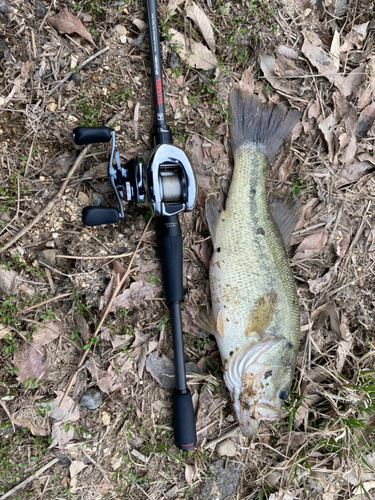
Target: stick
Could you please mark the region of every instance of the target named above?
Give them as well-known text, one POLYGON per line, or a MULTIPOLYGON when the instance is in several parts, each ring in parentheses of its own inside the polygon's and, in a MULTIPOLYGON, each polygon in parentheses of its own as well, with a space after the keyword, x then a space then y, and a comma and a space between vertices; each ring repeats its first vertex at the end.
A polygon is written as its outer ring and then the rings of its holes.
POLYGON ((206 449, 216 445, 217 444, 237 432, 240 431, 240 427, 238 425, 231 430, 222 434, 221 436, 211 441, 204 446, 204 449, 206 449))
MULTIPOLYGON (((110 49, 111 48, 107 46, 91 56, 78 66, 78 70, 80 70, 90 62, 96 58, 110 49)), ((74 72, 72 71, 67 74, 58 84, 49 91, 47 95, 49 96, 51 95, 72 76, 74 72)))
POLYGON ((4 500, 20 489, 21 489, 29 483, 31 482, 38 477, 45 471, 52 466, 58 462, 60 460, 57 458, 55 458, 40 469, 34 474, 16 486, 0 497, 0 500, 4 500))
POLYGON ((126 253, 117 255, 113 255, 93 256, 76 256, 60 255, 56 255, 56 258, 74 259, 81 260, 98 260, 107 259, 118 258, 127 257, 132 255, 132 252, 128 252, 130 253, 126 253))
MULTIPOLYGON (((130 260, 129 264, 125 273, 121 280, 117 284, 110 300, 95 331, 93 337, 97 335, 101 328, 109 312, 116 297, 121 289, 127 278, 130 273, 133 262, 138 252, 140 246, 142 242, 143 237, 147 231, 152 219, 151 216, 146 225, 130 260)), ((91 348, 87 348, 84 352, 80 359, 76 369, 70 380, 63 396, 58 406, 62 406, 65 399, 70 391, 76 377, 77 372, 84 362, 91 348)))
POLYGON ((37 304, 35 304, 29 307, 22 310, 23 313, 39 307, 46 304, 64 297, 72 295, 70 291, 69 293, 62 294, 57 296, 43 301, 37 304))
MULTIPOLYGON (((92 144, 88 144, 80 153, 73 165, 60 189, 57 194, 35 218, 15 235, 9 242, 4 245, 4 247, 0 248, 0 254, 4 252, 9 248, 33 227, 49 212, 60 202, 63 194, 68 185, 70 180, 73 176, 80 165, 87 152, 90 148, 92 144)), ((106 126, 110 125, 117 120, 124 114, 125 110, 117 113, 107 122, 106 126)))

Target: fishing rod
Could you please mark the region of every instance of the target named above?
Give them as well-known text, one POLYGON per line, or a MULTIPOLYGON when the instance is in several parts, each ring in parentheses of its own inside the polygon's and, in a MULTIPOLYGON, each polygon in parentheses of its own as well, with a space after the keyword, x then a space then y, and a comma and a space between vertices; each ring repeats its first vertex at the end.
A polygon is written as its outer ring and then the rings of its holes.
POLYGON ((194 412, 191 393, 187 386, 181 315, 181 303, 183 299, 183 261, 182 238, 178 215, 180 212, 191 211, 194 207, 196 199, 196 182, 193 168, 185 153, 179 148, 173 145, 171 130, 166 123, 156 0, 147 0, 148 26, 154 110, 154 125, 152 131, 152 150, 146 153, 138 153, 135 158, 122 165, 120 159, 120 154, 116 144, 115 132, 107 127, 78 127, 73 130, 73 138, 77 145, 112 141, 110 158, 108 168, 108 180, 114 191, 119 207, 84 207, 82 214, 82 222, 87 226, 117 223, 124 215, 122 200, 133 201, 148 208, 157 219, 157 237, 163 277, 166 300, 170 311, 173 342, 176 386, 173 396, 174 437, 176 446, 184 451, 194 447, 197 441, 194 412))

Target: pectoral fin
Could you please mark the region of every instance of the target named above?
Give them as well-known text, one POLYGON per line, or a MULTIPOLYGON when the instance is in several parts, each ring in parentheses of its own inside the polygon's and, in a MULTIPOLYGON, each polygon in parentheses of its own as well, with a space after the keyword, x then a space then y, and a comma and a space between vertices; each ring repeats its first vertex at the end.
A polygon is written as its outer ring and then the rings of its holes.
POLYGON ((293 194, 289 194, 283 197, 279 197, 275 195, 271 195, 268 199, 268 203, 269 209, 274 220, 280 231, 284 244, 286 250, 288 250, 293 231, 300 217, 302 210, 302 205, 297 198, 294 197, 293 194))
POLYGON ((211 196, 206 199, 205 207, 206 217, 209 228, 210 233, 213 244, 215 244, 215 238, 217 225, 220 217, 220 213, 222 209, 221 203, 220 203, 219 199, 213 196, 211 196))
POLYGON ((206 332, 211 333, 209 334, 215 335, 216 331, 216 323, 213 317, 211 309, 209 309, 206 311, 202 310, 195 319, 195 324, 200 328, 206 332))
POLYGON ((267 329, 272 321, 274 314, 276 306, 277 300, 277 293, 272 290, 261 297, 258 301, 255 308, 252 312, 247 325, 246 332, 247 335, 256 332, 262 337, 265 333, 267 329))

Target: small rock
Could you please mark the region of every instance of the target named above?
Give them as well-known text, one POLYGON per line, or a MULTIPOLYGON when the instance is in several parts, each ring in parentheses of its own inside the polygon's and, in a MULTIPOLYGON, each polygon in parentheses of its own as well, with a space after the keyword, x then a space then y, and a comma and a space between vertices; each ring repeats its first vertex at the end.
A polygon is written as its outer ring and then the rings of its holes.
POLYGON ((10 4, 8 0, 0 0, 0 12, 5 13, 9 13, 9 10, 10 4))
POLYGON ((57 108, 57 104, 53 102, 49 104, 48 103, 47 110, 52 113, 54 113, 55 112, 57 108))
POLYGON ((221 459, 210 466, 213 477, 206 480, 201 489, 199 497, 202 500, 223 500, 230 497, 230 496, 236 488, 242 465, 241 464, 230 461, 226 465, 226 459, 221 459))
POLYGON ((216 450, 219 455, 222 456, 234 457, 236 455, 237 449, 235 443, 229 439, 227 439, 217 445, 216 450))
POLYGON ((127 40, 127 37, 125 35, 121 35, 123 36, 120 36, 120 41, 122 44, 126 44, 127 40))
POLYGON ((68 117, 68 121, 72 123, 76 123, 78 120, 78 118, 73 115, 69 115, 68 117))
POLYGON ((132 109, 133 108, 134 104, 132 100, 128 100, 127 103, 129 109, 132 109))
POLYGON ((189 105, 189 101, 187 96, 184 96, 183 99, 183 103, 186 107, 187 106, 189 105))
POLYGON ((125 26, 121 25, 116 25, 114 29, 115 29, 116 33, 121 37, 121 36, 125 36, 129 33, 125 26))
POLYGON ((166 492, 165 495, 169 498, 174 498, 178 493, 178 486, 176 485, 174 485, 171 489, 166 492))
POLYGON ((71 79, 74 83, 79 84, 81 81, 81 74, 78 72, 74 72, 71 78, 71 79))
MULTIPOLYGON (((175 372, 174 363, 168 358, 164 355, 159 357, 157 353, 153 352, 147 357, 146 364, 146 369, 158 382, 164 389, 175 389, 175 372)), ((201 374, 203 373, 195 363, 190 362, 186 364, 186 371, 187 375, 196 374, 201 374)))
POLYGON ((47 241, 45 244, 46 247, 49 248, 55 248, 55 243, 52 241, 47 241))
POLYGON ((87 195, 83 192, 79 192, 77 198, 80 205, 85 206, 89 203, 89 199, 87 195))
POLYGON ((6 103, 7 101, 5 97, 1 96, 0 97, 0 107, 3 107, 6 103))
POLYGON ((35 253, 38 261, 41 265, 45 264, 53 268, 55 267, 56 257, 56 250, 48 249, 35 253))
POLYGON ((103 201, 103 197, 102 195, 98 193, 94 193, 92 199, 92 205, 95 206, 99 206, 101 205, 103 201))
POLYGON ((84 393, 80 399, 79 404, 84 407, 93 410, 97 408, 102 404, 103 398, 103 394, 99 389, 95 387, 91 387, 84 393))

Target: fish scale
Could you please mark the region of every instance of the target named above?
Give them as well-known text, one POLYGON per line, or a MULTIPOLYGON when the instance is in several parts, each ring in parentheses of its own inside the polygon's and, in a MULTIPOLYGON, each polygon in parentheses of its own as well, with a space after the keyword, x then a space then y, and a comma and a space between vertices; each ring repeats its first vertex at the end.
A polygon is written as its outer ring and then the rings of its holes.
POLYGON ((256 432, 259 420, 274 420, 280 416, 284 398, 289 392, 294 372, 300 332, 300 316, 297 292, 286 252, 290 230, 298 218, 298 214, 280 218, 280 225, 277 224, 280 215, 284 215, 283 205, 278 204, 278 213, 273 214, 267 201, 266 188, 267 167, 299 118, 299 114, 294 111, 288 113, 285 107, 272 104, 262 104, 257 97, 242 89, 236 88, 232 90, 230 105, 232 146, 234 159, 234 171, 224 210, 219 212, 212 199, 208 200, 207 215, 214 247, 210 268, 210 284, 213 318, 216 326, 215 335, 225 370, 224 378, 229 389, 244 435, 251 436, 256 432))

